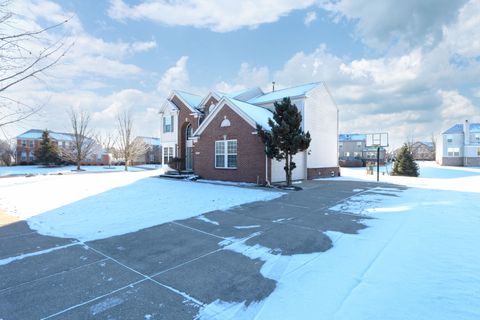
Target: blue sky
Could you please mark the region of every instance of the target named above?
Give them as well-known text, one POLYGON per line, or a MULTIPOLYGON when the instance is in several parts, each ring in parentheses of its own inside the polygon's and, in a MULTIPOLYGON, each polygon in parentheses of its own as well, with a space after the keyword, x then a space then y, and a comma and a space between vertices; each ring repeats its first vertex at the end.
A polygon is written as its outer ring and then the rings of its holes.
POLYGON ((128 1, 122 0, 100 1, 54 1, 20 0, 12 6, 18 26, 24 29, 44 27, 71 16, 67 24, 50 32, 48 42, 59 38, 74 45, 62 62, 38 81, 29 81, 8 93, 13 97, 31 104, 42 103, 44 107, 39 115, 24 123, 4 129, 6 134, 11 136, 31 127, 68 130, 66 111, 71 107, 85 109, 92 114, 92 125, 102 132, 114 129, 116 113, 125 108, 135 113, 138 135, 158 135, 158 121, 156 111, 170 90, 177 89, 204 94, 210 89, 231 91, 257 85, 269 91, 273 80, 279 88, 317 81, 326 81, 340 108, 342 132, 390 132, 392 147, 408 139, 426 140, 457 122, 467 119, 479 122, 480 88, 480 0, 427 0, 419 1, 316 0, 247 0, 239 2, 222 0, 128 1))

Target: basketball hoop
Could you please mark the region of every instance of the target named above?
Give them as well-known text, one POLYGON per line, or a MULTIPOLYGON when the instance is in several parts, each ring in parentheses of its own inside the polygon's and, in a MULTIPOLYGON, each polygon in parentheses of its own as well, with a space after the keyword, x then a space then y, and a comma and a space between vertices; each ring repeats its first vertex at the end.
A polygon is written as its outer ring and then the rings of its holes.
POLYGON ((368 133, 370 134, 366 134, 366 146, 369 147, 376 147, 377 149, 377 182, 379 181, 379 177, 380 157, 380 152, 381 148, 388 147, 388 133, 368 133))

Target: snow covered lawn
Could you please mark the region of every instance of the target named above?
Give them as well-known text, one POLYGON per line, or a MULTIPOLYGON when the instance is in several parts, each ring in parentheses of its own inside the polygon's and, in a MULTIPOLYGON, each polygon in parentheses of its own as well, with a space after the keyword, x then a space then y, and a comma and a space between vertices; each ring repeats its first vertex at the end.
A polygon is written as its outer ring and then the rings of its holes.
MULTIPOLYGON (((325 253, 280 257, 271 255, 261 248, 239 247, 232 249, 267 261, 261 271, 265 276, 278 280, 277 289, 263 302, 247 307, 239 305, 230 307, 230 315, 237 318, 274 319, 437 319, 480 319, 480 168, 458 168, 440 167, 432 163, 421 163, 421 177, 415 178, 382 176, 380 180, 410 187, 405 190, 394 188, 376 188, 376 193, 362 191, 347 201, 336 206, 330 210, 362 214, 376 219, 365 220, 370 227, 355 235, 328 232, 334 243, 334 247, 325 253)), ((374 180, 375 176, 367 176, 364 169, 342 169, 342 180, 374 180)))
MULTIPOLYGON (((16 175, 37 175, 74 173, 80 173, 76 171, 76 166, 71 166, 51 167, 51 168, 39 166, 35 166, 30 166, 0 166, 0 177, 16 175)), ((85 171, 79 172, 119 172, 124 170, 124 166, 82 166, 81 169, 85 171)), ((143 167, 129 167, 129 171, 141 171, 143 167)), ((145 168, 155 168, 150 165, 146 165, 145 168)))
POLYGON ((85 241, 104 238, 129 232, 171 221, 190 217, 214 210, 221 210, 248 202, 268 200, 281 196, 283 193, 251 189, 191 182, 166 180, 152 177, 160 174, 158 169, 138 172, 129 172, 65 175, 61 176, 53 175, 0 179, 0 207, 8 213, 27 220, 30 227, 42 234, 60 237, 70 237, 85 241))

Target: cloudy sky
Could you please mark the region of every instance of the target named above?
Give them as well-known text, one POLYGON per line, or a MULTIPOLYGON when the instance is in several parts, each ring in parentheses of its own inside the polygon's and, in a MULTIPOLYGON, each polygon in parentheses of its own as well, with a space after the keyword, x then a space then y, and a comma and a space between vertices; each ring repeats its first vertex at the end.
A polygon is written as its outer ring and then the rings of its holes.
POLYGON ((73 46, 57 66, 39 78, 12 88, 7 95, 31 105, 43 105, 41 113, 24 123, 4 128, 4 134, 13 136, 31 127, 68 131, 67 110, 72 107, 86 109, 92 114, 92 125, 101 131, 113 129, 117 112, 129 108, 135 115, 137 134, 159 136, 158 108, 171 89, 179 89, 204 95, 210 88, 226 92, 257 85, 271 91, 271 82, 276 81, 278 88, 316 81, 326 82, 339 106, 341 132, 389 132, 391 145, 396 146, 407 139, 429 140, 432 135, 466 119, 480 122, 480 0, 463 1, 445 0, 341 0, 331 1, 299 0, 234 0, 58 1, 12 0, 11 5, 15 30, 30 30, 51 25, 70 17, 69 23, 48 32, 50 42, 59 39, 73 46))

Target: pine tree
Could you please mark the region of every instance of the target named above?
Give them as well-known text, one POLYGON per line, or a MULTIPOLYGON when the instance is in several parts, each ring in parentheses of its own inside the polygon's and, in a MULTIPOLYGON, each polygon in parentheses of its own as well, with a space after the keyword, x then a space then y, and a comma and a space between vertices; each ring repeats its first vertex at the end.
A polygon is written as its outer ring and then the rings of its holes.
POLYGON ((397 155, 392 173, 392 175, 402 176, 406 176, 419 177, 419 169, 418 164, 414 161, 413 156, 410 149, 408 148, 407 144, 404 144, 397 155))
POLYGON ((35 155, 36 158, 39 163, 45 165, 59 164, 60 162, 58 147, 49 137, 49 133, 46 129, 42 134, 42 141, 38 149, 36 150, 35 155))
POLYGON ((285 159, 285 164, 284 168, 286 175, 286 180, 287 186, 291 186, 292 182, 292 171, 297 167, 293 160, 293 156, 297 153, 305 150, 309 147, 311 140, 309 132, 305 133, 301 130, 302 117, 295 104, 292 104, 289 97, 283 99, 280 103, 274 102, 275 110, 273 114, 273 120, 269 119, 268 123, 271 129, 266 130, 257 124, 258 133, 265 146, 265 154, 271 159, 281 160, 285 159))

